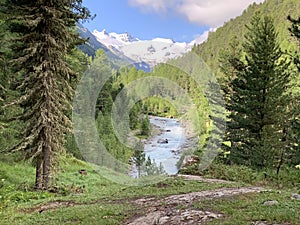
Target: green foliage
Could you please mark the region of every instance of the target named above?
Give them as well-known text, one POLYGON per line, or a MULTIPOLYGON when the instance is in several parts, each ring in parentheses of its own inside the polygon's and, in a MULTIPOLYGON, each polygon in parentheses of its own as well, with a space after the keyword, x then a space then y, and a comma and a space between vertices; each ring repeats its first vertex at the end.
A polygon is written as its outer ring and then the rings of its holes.
MULTIPOLYGON (((102 88, 98 91, 98 86, 99 82, 104 82, 102 77, 97 76, 103 74, 108 75, 113 72, 112 65, 110 61, 103 50, 98 50, 94 59, 91 67, 86 71, 83 83, 80 84, 83 94, 82 99, 78 99, 83 108, 81 114, 90 113, 92 110, 92 115, 88 114, 87 118, 91 117, 92 122, 94 122, 94 117, 98 133, 98 135, 106 150, 115 158, 125 163, 128 163, 133 151, 128 147, 121 143, 116 135, 111 119, 111 114, 113 102, 117 95, 122 89, 122 84, 116 86, 112 79, 109 79, 104 83, 102 88)), ((68 149, 80 158, 81 156, 74 139, 71 135, 67 144, 68 149)), ((82 140, 89 142, 90 138, 87 134, 82 140)), ((84 116, 82 123, 86 123, 86 119, 84 116)), ((85 129, 82 125, 77 129, 85 129)), ((76 118, 77 111, 72 115, 76 118)), ((80 151, 87 147, 83 145, 80 151)), ((137 114, 132 117, 136 119, 137 114)), ((80 130, 77 132, 85 132, 80 130)), ((120 124, 121 128, 122 124, 120 124)))
POLYGON ((133 163, 134 161, 136 168, 137 166, 138 176, 139 178, 142 174, 142 167, 145 162, 146 159, 145 158, 144 146, 142 142, 140 141, 138 142, 137 142, 135 147, 134 148, 133 163))
POLYGON ((216 163, 211 164, 211 166, 206 170, 202 172, 202 175, 209 177, 213 177, 219 179, 242 182, 249 184, 253 184, 253 185, 257 184, 264 179, 264 176, 262 172, 258 172, 246 166, 240 165, 227 165, 220 163, 216 162, 216 163))
POLYGON ((139 102, 135 104, 131 110, 129 115, 130 123, 130 128, 133 130, 137 129, 140 123, 139 116, 142 112, 141 106, 140 102, 139 102))
POLYGON ((300 40, 300 17, 297 19, 293 19, 289 14, 288 19, 292 24, 288 31, 290 31, 292 36, 295 37, 298 43, 298 51, 295 52, 295 55, 294 62, 300 72, 300 60, 299 56, 300 40))
POLYGON ((143 173, 144 171, 145 175, 149 176, 156 175, 161 175, 166 174, 166 173, 162 164, 161 162, 158 166, 155 161, 156 160, 151 160, 151 159, 148 155, 148 157, 143 166, 143 173))
POLYGON ((294 189, 300 192, 300 170, 294 167, 291 167, 287 165, 283 166, 279 174, 277 174, 275 169, 265 169, 264 171, 257 169, 253 169, 249 167, 244 165, 240 165, 232 164, 233 165, 226 164, 221 160, 217 159, 206 169, 199 172, 198 167, 194 165, 190 165, 182 169, 181 172, 185 174, 193 174, 198 175, 209 178, 213 177, 213 178, 231 181, 244 183, 244 184, 269 186, 274 188, 287 189, 294 189))
POLYGON ((71 154, 78 159, 83 160, 83 157, 77 145, 74 135, 70 133, 66 137, 66 142, 65 146, 66 150, 69 154, 71 154))
MULTIPOLYGON (((286 166, 294 167, 299 164, 299 125, 299 75, 294 68, 299 64, 299 13, 299 2, 292 0, 286 1, 266 1, 260 4, 253 4, 238 17, 229 21, 215 31, 210 33, 207 41, 193 48, 193 52, 197 53, 210 67, 216 75, 221 86, 228 111, 230 115, 226 121, 227 130, 219 157, 222 162, 227 163, 233 162, 262 169, 266 166, 272 168, 268 173, 274 173, 277 178, 280 170, 284 173, 286 166), (248 25, 256 13, 273 18, 273 40, 277 39, 277 47, 271 49, 272 37, 266 46, 262 45, 265 33, 268 29, 267 25, 262 29, 256 24, 248 25), (262 88, 264 76, 268 74, 278 74, 270 79, 265 87, 266 96, 262 88), (276 69, 271 73, 272 60, 276 69), (294 64, 289 64, 294 58, 294 64), (289 30, 294 38, 290 36, 289 30), (254 36, 259 39, 254 40, 254 36), (276 52, 276 48, 281 49, 276 52), (288 55, 292 57, 287 59, 288 55), (270 54, 273 50, 274 54, 270 54)), ((224 126, 224 118, 219 117, 217 111, 213 111, 209 113, 213 126, 208 129, 209 137, 214 137, 218 143, 218 130, 224 126)), ((186 168, 185 172, 194 172, 198 169, 197 165, 186 168)), ((207 93, 214 99, 213 93, 207 93)))
MULTIPOLYGON (((165 65, 163 64, 154 69, 155 72, 147 73, 143 71, 138 70, 135 68, 120 68, 118 76, 114 85, 117 86, 122 84, 124 87, 132 82, 138 80, 138 83, 134 97, 139 96, 144 96, 145 93, 148 93, 147 98, 143 99, 137 103, 137 107, 132 110, 134 114, 137 111, 144 114, 162 116, 178 116, 175 107, 167 99, 166 101, 167 96, 171 97, 175 94, 170 94, 165 88, 159 79, 155 78, 158 77, 162 78, 165 77, 171 80, 177 79, 173 77, 167 77, 163 72, 159 72, 160 66, 165 68, 165 65), (149 84, 149 80, 142 78, 153 78, 149 84)), ((166 73, 170 74, 173 72, 169 71, 166 73)))
MULTIPOLYGON (((257 15, 252 18, 251 24, 247 27, 248 31, 245 36, 243 47, 244 57, 239 57, 233 50, 226 60, 230 65, 223 69, 229 74, 231 73, 232 77, 227 77, 228 87, 223 88, 227 95, 227 108, 230 112, 228 124, 228 139, 231 144, 230 148, 231 153, 229 157, 232 162, 247 165, 255 168, 272 167, 283 162, 283 158, 289 148, 285 136, 288 132, 290 122, 294 116, 288 109, 293 99, 286 95, 292 72, 289 69, 289 62, 285 59, 277 41, 277 34, 274 27, 272 18, 257 15)), ((279 173, 280 166, 277 167, 279 173)))
POLYGON ((14 147, 14 151, 24 151, 27 157, 35 160, 36 164, 36 181, 35 185, 37 189, 48 189, 50 185, 50 177, 54 173, 58 163, 58 154, 63 151, 65 139, 63 134, 67 132, 70 126, 70 122, 66 112, 69 108, 73 92, 71 86, 70 77, 76 75, 66 60, 68 54, 75 46, 81 42, 79 36, 72 30, 80 19, 87 19, 89 16, 89 11, 81 5, 81 1, 67 1, 61 0, 44 2, 20 1, 7 0, 2 3, 0 7, 1 18, 5 18, 9 32, 17 35, 10 40, 11 44, 14 72, 23 74, 18 79, 18 84, 16 85, 20 95, 15 97, 12 101, 11 105, 16 105, 24 109, 17 117, 11 118, 14 120, 22 120, 26 122, 26 127, 21 141, 14 147))
POLYGON ((49 192, 40 192, 21 190, 16 190, 16 187, 12 185, 10 186, 5 186, 0 189, 1 190, 0 201, 0 210, 12 204, 18 204, 28 202, 33 200, 37 200, 46 199, 52 196, 51 195, 49 192))
POLYGON ((162 98, 158 97, 154 96, 156 97, 150 97, 144 100, 142 104, 143 104, 143 112, 146 114, 150 115, 154 115, 164 117, 174 117, 178 116, 178 114, 175 108, 171 103, 166 100, 162 98))
POLYGON ((100 139, 106 148, 109 153, 117 159, 125 163, 128 163, 131 156, 133 152, 130 148, 126 146, 118 140, 119 139, 115 136, 114 129, 111 122, 111 115, 109 114, 104 114, 103 116, 102 112, 99 112, 96 119, 96 123, 98 130, 98 134, 100 138, 100 139))
POLYGON ((166 174, 166 173, 161 163, 158 166, 155 161, 156 160, 151 160, 151 159, 148 155, 148 157, 146 160, 144 149, 144 144, 140 141, 138 142, 137 142, 135 147, 134 149, 134 153, 132 159, 137 169, 137 175, 138 177, 145 176, 159 175, 166 174))
POLYGON ((142 119, 141 128, 141 135, 149 136, 150 134, 150 130, 151 132, 150 127, 150 121, 148 116, 146 116, 142 119))

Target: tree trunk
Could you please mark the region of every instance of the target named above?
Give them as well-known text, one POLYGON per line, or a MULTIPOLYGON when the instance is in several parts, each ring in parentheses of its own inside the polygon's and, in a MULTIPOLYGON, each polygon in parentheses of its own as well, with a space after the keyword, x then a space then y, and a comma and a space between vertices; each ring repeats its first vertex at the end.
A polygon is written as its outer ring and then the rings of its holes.
POLYGON ((43 187, 43 175, 42 177, 43 171, 43 161, 41 156, 40 155, 37 159, 36 166, 36 177, 35 184, 34 188, 38 190, 41 190, 43 187))
MULTIPOLYGON (((279 173, 282 166, 284 162, 284 158, 286 147, 284 144, 281 148, 282 148, 282 149, 279 162, 277 168, 276 167, 276 172, 277 178, 279 177, 279 173)), ((282 141, 283 143, 286 142, 287 138, 287 132, 286 128, 283 128, 282 135, 281 143, 282 141)))
POLYGON ((44 190, 48 190, 50 185, 50 178, 51 162, 50 151, 51 151, 49 146, 45 146, 43 152, 43 188, 44 190))

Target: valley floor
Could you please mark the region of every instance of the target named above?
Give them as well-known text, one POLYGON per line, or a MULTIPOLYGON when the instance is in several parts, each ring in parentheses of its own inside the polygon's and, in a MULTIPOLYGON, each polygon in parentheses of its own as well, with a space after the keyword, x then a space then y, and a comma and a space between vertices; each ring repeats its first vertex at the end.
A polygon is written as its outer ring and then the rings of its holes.
MULTIPOLYGON (((295 225, 300 224, 300 200, 291 198, 292 193, 287 191, 279 191, 262 187, 256 187, 243 184, 215 179, 208 179, 196 176, 178 175, 159 183, 143 187, 117 187, 112 184, 101 182, 97 193, 93 196, 84 194, 70 195, 60 198, 49 198, 18 205, 12 205, 2 209, 0 214, 1 218, 0 224, 98 224, 102 225, 115 224, 140 225, 158 225, 217 224, 229 224, 234 225, 238 224, 261 225, 295 225)), ((87 177, 79 177, 88 181, 87 177)))

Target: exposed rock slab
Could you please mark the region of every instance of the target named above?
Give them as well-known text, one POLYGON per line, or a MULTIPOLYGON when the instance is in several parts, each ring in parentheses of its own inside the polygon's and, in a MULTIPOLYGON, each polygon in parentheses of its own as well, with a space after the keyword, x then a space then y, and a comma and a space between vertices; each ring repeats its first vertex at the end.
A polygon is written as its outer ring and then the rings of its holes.
POLYGON ((223 188, 214 190, 195 192, 185 194, 175 195, 169 196, 158 200, 154 198, 145 198, 134 200, 133 203, 140 206, 139 208, 143 208, 144 210, 142 215, 139 215, 126 223, 126 224, 131 225, 175 225, 180 224, 184 225, 195 224, 202 224, 206 221, 222 217, 222 213, 206 211, 197 210, 192 207, 193 203, 202 199, 212 199, 224 197, 228 197, 241 194, 253 193, 257 193, 265 190, 260 187, 243 187, 241 188, 223 188))

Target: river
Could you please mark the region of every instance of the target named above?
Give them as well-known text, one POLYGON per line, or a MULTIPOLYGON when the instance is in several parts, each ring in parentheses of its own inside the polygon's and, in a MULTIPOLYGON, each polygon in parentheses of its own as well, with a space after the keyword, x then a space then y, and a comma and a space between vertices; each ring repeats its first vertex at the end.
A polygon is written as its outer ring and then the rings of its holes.
POLYGON ((177 173, 178 169, 176 165, 180 158, 180 151, 181 147, 186 143, 187 139, 185 135, 185 131, 178 119, 165 118, 161 117, 151 116, 150 118, 150 122, 153 126, 157 127, 160 131, 160 133, 146 141, 144 147, 146 158, 150 157, 152 161, 154 159, 157 165, 162 164, 166 173, 171 175, 177 173))

